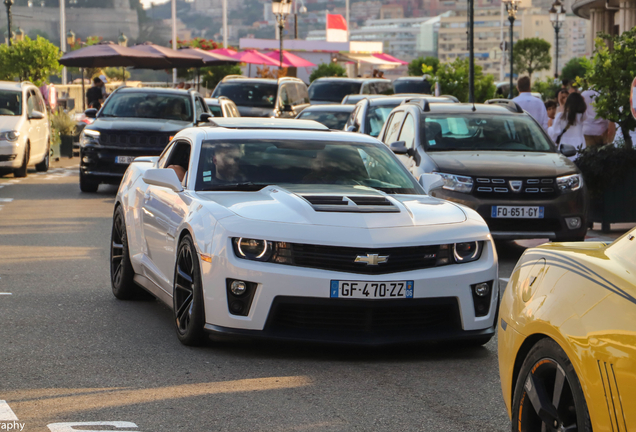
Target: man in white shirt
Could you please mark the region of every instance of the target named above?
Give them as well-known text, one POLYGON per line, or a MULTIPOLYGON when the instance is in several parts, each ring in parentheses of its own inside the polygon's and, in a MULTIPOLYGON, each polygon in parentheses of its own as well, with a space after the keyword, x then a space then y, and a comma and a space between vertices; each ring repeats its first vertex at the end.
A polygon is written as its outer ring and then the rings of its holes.
POLYGON ((548 128, 548 120, 547 111, 542 100, 532 95, 531 90, 530 78, 527 76, 523 76, 518 79, 517 84, 517 88, 520 95, 513 99, 519 106, 530 114, 547 132, 548 128))
POLYGON ((586 114, 586 118, 583 124, 583 132, 586 143, 586 147, 604 146, 607 129, 614 129, 614 125, 602 118, 597 118, 597 114, 593 104, 595 99, 599 93, 594 90, 589 89, 581 93, 587 106, 586 114))

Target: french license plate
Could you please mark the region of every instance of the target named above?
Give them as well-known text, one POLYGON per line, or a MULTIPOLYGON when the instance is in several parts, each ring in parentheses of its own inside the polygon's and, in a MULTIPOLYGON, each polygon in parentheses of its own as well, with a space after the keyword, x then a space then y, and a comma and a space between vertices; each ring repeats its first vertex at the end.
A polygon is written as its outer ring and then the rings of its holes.
POLYGON ((122 164, 128 164, 132 163, 135 158, 135 156, 116 156, 115 161, 115 163, 122 164))
POLYGON ((332 280, 330 287, 330 298, 337 298, 375 299, 383 298, 413 298, 414 285, 413 281, 370 282, 362 281, 342 281, 332 280))
POLYGON ((540 206, 533 207, 529 206, 492 206, 491 218, 496 218, 544 218, 544 207, 540 206))

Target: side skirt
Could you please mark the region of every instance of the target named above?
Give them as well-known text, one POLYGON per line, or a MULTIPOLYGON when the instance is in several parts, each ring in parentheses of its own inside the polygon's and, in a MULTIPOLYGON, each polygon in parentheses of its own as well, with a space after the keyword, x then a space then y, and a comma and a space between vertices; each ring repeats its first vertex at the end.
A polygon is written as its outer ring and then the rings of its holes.
POLYGON ((136 274, 134 277, 134 282, 136 283, 166 304, 169 308, 173 309, 173 300, 172 296, 162 289, 149 279, 142 275, 136 274))

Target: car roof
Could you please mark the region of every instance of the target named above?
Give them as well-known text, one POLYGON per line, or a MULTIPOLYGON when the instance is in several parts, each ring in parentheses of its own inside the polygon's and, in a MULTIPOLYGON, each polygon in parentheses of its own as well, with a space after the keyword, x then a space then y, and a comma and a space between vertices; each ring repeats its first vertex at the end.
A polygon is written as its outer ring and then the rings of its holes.
POLYGON ((233 129, 249 129, 296 130, 323 131, 330 131, 327 127, 322 124, 312 120, 283 119, 277 118, 252 118, 248 117, 232 118, 219 118, 215 117, 209 121, 214 126, 233 129))
POLYGON ((145 87, 122 87, 116 90, 119 93, 136 93, 140 92, 154 94, 166 94, 185 95, 189 95, 193 92, 192 90, 178 89, 167 88, 145 87))
POLYGON ((29 82, 24 82, 4 81, 0 81, 0 89, 11 90, 22 90, 22 87, 34 85, 29 82))
POLYGON ((237 77, 238 78, 229 78, 222 81, 218 84, 228 83, 230 82, 234 83, 238 82, 245 83, 257 83, 270 84, 274 84, 278 85, 279 81, 277 79, 261 78, 253 78, 245 77, 241 78, 237 77))
MULTIPOLYGON (((335 130, 330 130, 323 125, 319 124, 323 128, 318 134, 316 130, 300 129, 266 128, 244 128, 246 129, 203 126, 188 128, 183 130, 178 134, 188 135, 205 132, 205 139, 211 139, 215 140, 224 139, 234 139, 257 140, 261 141, 282 139, 287 140, 320 141, 325 141, 343 143, 347 142, 368 144, 384 146, 381 142, 374 138, 364 134, 357 134, 335 130)), ((310 120, 305 120, 283 119, 287 121, 301 123, 305 122, 318 123, 310 120)), ((213 118, 214 121, 219 120, 233 120, 233 118, 213 118)))
POLYGON ((410 99, 423 97, 430 103, 453 103, 450 99, 443 97, 438 97, 432 96, 422 95, 408 94, 410 95, 394 96, 387 96, 383 98, 379 98, 369 99, 369 106, 376 106, 392 104, 399 104, 406 99, 410 99))
POLYGON ((304 109, 303 112, 307 111, 311 111, 316 112, 316 111, 337 112, 352 112, 356 105, 350 104, 337 104, 332 104, 311 105, 304 109))
MULTIPOLYGON (((429 105, 429 110, 426 114, 449 114, 454 113, 475 114, 526 115, 525 113, 517 113, 511 112, 505 105, 489 104, 454 103, 434 103, 429 105)), ((403 104, 404 107, 413 106, 419 106, 414 103, 403 104)))
POLYGON ((360 82, 360 83, 368 81, 382 81, 391 82, 391 80, 384 78, 357 78, 337 77, 322 77, 315 80, 314 83, 318 81, 325 81, 348 82, 360 82))

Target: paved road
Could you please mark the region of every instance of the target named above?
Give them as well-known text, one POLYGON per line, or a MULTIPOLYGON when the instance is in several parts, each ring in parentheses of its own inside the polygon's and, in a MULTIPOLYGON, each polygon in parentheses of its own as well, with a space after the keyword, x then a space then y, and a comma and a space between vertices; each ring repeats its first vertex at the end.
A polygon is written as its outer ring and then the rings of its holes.
MULTIPOLYGON (((310 345, 260 343, 245 341, 214 341, 202 348, 183 347, 175 336, 169 309, 156 300, 121 302, 112 297, 109 280, 108 248, 115 188, 102 186, 97 194, 80 194, 76 169, 57 168, 45 174, 30 173, 27 179, 0 178, 0 294, 0 378, 0 415, 0 426, 14 414, 27 431, 95 430, 95 426, 70 428, 51 424, 77 422, 123 422, 97 429, 151 432, 272 431, 509 431, 509 424, 500 392, 495 339, 484 348, 467 349, 430 346, 418 348, 360 349, 310 345)), ((501 277, 508 277, 523 248, 505 243, 499 246, 501 277)))

